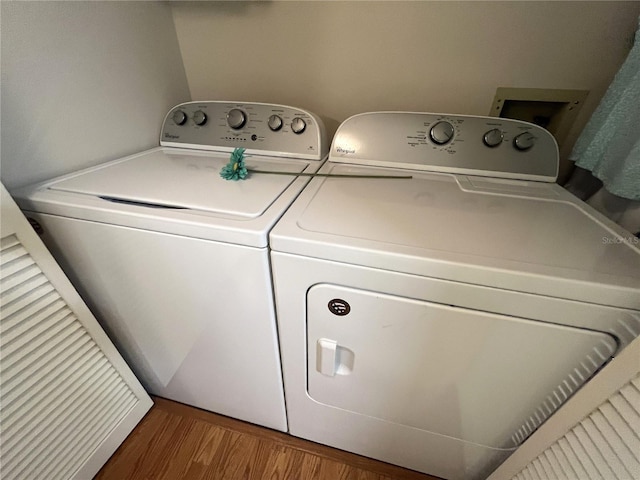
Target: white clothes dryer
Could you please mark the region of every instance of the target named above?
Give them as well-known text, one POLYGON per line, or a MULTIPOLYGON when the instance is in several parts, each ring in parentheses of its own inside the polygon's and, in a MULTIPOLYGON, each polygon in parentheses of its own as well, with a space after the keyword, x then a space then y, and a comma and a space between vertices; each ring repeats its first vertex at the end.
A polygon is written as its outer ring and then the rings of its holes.
POLYGON ((297 108, 269 104, 206 101, 181 104, 169 111, 162 125, 160 147, 12 192, 23 210, 130 365, 150 393, 286 432, 287 427, 268 250, 268 232, 308 182, 306 177, 252 173, 244 181, 226 181, 219 175, 235 147, 246 147, 248 169, 287 172, 316 172, 329 150, 322 121, 312 113, 297 108))
POLYGON ((554 137, 538 126, 510 119, 420 113, 380 112, 353 116, 338 127, 323 174, 413 176, 409 179, 315 177, 269 234, 289 426, 291 434, 451 480, 485 478, 599 369, 640 333, 640 251, 635 238, 557 185, 558 152, 554 137))

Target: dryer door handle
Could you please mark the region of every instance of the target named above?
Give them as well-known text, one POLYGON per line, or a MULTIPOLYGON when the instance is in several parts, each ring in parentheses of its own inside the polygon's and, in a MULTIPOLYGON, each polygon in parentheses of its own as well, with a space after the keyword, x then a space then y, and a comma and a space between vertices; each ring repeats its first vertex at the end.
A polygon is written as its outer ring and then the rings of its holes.
POLYGON ((316 350, 316 367, 317 371, 324 375, 332 377, 336 375, 349 375, 352 371, 355 357, 354 352, 344 347, 339 346, 336 340, 322 338, 317 341, 316 350))

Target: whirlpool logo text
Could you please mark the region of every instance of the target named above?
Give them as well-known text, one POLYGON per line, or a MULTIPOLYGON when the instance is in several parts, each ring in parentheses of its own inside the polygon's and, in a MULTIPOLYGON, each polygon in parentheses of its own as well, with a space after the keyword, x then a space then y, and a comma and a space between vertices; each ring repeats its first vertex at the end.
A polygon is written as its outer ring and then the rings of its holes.
POLYGON ((355 149, 346 147, 338 146, 336 149, 337 154, 338 153, 345 154, 353 154, 355 153, 355 149))

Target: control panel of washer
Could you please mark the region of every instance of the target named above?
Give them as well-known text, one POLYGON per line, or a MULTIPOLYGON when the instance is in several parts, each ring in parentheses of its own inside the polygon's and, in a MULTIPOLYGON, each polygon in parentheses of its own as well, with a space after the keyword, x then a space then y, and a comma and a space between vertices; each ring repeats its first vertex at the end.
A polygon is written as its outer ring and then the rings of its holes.
POLYGON ((559 162, 558 146, 554 138, 547 130, 530 123, 506 118, 407 112, 373 112, 356 115, 345 120, 337 130, 331 148, 329 160, 335 162, 383 166, 431 171, 554 182, 557 178, 559 162))
POLYGON ((160 141, 161 146, 168 146, 209 150, 230 151, 238 147, 245 148, 248 153, 319 160, 324 159, 328 150, 324 123, 313 113, 293 107, 272 104, 245 102, 247 103, 212 101, 182 103, 169 111, 163 123, 160 141))

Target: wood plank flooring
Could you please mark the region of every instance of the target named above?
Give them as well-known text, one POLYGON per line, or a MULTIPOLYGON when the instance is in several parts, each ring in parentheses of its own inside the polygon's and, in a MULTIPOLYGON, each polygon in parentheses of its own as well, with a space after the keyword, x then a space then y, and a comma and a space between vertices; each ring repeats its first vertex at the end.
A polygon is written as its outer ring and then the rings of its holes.
POLYGON ((155 405, 97 475, 94 480, 198 480, 203 479, 232 480, 440 480, 433 477, 304 440, 279 432, 208 412, 154 396, 155 405))

